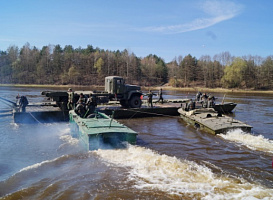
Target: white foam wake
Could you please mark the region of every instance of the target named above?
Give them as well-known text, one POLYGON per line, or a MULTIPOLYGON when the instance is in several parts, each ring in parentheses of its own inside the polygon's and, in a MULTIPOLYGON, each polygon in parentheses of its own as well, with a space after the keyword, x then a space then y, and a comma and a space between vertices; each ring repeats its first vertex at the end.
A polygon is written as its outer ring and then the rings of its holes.
POLYGON ((71 146, 77 146, 79 142, 79 140, 75 138, 72 137, 70 133, 71 131, 70 127, 63 127, 65 128, 61 128, 59 131, 60 135, 59 139, 60 138, 64 143, 59 146, 58 150, 63 148, 64 147, 68 145, 71 146))
POLYGON ((73 146, 78 145, 79 140, 75 138, 74 138, 70 135, 64 135, 60 136, 60 139, 66 143, 63 144, 59 146, 62 146, 68 144, 73 146))
POLYGON ((251 184, 243 180, 230 178, 223 176, 220 177, 215 174, 207 167, 199 165, 197 163, 190 161, 177 159, 176 157, 172 157, 165 155, 161 155, 149 149, 146 149, 142 147, 131 146, 127 149, 119 150, 99 150, 95 152, 98 155, 105 161, 111 165, 113 164, 122 167, 128 168, 129 172, 129 181, 134 182, 136 188, 143 190, 148 189, 159 190, 167 193, 171 195, 176 195, 180 197, 187 197, 197 199, 243 199, 256 198, 261 199, 269 197, 273 197, 273 190, 261 187, 262 186, 251 184))
POLYGON ((273 153, 273 141, 268 139, 261 135, 258 135, 258 136, 243 132, 242 130, 238 129, 230 131, 226 134, 220 134, 219 136, 227 140, 232 141, 245 146, 253 150, 264 151, 264 152, 273 153))
POLYGON ((59 130, 61 135, 65 135, 70 133, 71 129, 68 127, 63 127, 65 128, 60 128, 59 130))
POLYGON ((39 163, 34 164, 21 169, 19 172, 19 173, 22 172, 27 171, 32 169, 36 169, 36 168, 40 167, 45 164, 52 163, 62 158, 67 157, 67 155, 63 155, 60 157, 58 157, 54 159, 50 160, 46 160, 39 163))

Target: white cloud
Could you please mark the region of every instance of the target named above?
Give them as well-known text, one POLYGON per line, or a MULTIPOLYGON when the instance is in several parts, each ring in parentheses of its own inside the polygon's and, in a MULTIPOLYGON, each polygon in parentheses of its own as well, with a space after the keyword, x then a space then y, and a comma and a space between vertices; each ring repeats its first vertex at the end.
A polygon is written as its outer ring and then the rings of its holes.
POLYGON ((150 32, 159 32, 169 34, 181 33, 186 32, 202 29, 212 26, 223 21, 231 19, 238 15, 242 11, 243 7, 241 4, 236 4, 233 2, 229 1, 207 0, 206 1, 200 4, 199 3, 199 8, 201 11, 210 16, 204 16, 206 17, 196 19, 188 23, 168 26, 150 27, 143 28, 142 30, 150 32))

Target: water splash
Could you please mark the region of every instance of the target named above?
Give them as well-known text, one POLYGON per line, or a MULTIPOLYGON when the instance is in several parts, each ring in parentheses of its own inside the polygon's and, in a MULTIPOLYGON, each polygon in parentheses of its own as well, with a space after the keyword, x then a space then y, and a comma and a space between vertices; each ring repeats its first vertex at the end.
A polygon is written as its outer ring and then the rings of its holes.
POLYGON ((178 159, 176 157, 172 157, 165 155, 161 155, 149 149, 135 146, 131 146, 127 149, 123 150, 99 150, 95 152, 98 155, 107 163, 110 165, 116 165, 129 169, 128 180, 133 182, 135 188, 142 190, 159 190, 175 196, 192 198, 197 199, 243 199, 256 198, 260 199, 269 197, 273 197, 273 190, 249 183, 241 179, 233 179, 228 177, 215 175, 208 167, 203 166, 191 161, 178 159))
POLYGON ((38 168, 46 164, 53 163, 57 161, 61 160, 68 157, 68 155, 63 155, 60 157, 58 157, 54 159, 50 160, 46 160, 39 163, 34 164, 21 169, 18 173, 20 173, 26 171, 27 171, 38 168))
POLYGON ((78 145, 79 141, 78 139, 74 138, 70 135, 64 135, 60 136, 60 139, 66 143, 61 144, 59 147, 60 149, 63 145, 64 146, 68 144, 72 146, 74 146, 78 145))
POLYGON ((11 124, 10 122, 10 126, 13 127, 11 128, 15 130, 19 128, 19 125, 16 123, 12 122, 11 124))
POLYGON ((238 144, 243 145, 249 148, 249 149, 261 151, 269 153, 273 153, 273 141, 268 139, 261 135, 254 135, 247 133, 246 133, 239 129, 237 129, 235 130, 230 131, 226 134, 220 134, 219 136, 227 140, 235 142, 238 144))

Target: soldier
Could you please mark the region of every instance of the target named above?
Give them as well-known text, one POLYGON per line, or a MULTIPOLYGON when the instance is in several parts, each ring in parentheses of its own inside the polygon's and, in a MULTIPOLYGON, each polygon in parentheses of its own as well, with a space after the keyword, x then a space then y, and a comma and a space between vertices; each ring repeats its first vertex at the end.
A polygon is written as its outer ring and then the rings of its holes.
POLYGON ((89 95, 89 99, 88 97, 86 105, 87 112, 86 112, 84 117, 89 115, 93 113, 94 113, 94 112, 96 108, 97 104, 96 95, 95 97, 92 93, 89 95))
POLYGON ((201 99, 202 94, 199 90, 198 93, 196 95, 196 101, 200 101, 201 99))
POLYGON ((188 111, 196 109, 195 108, 195 103, 191 98, 190 101, 188 104, 188 111))
POLYGON ((68 90, 68 101, 67 106, 68 110, 70 110, 74 109, 75 105, 73 104, 75 104, 74 99, 74 93, 70 87, 68 90))
POLYGON ((153 107, 153 100, 152 102, 153 95, 156 95, 153 93, 152 92, 150 89, 148 95, 147 93, 148 99, 148 107, 150 104, 150 107, 153 107))
POLYGON ((206 93, 205 92, 202 96, 202 99, 207 99, 208 97, 206 93))
POLYGON ((26 109, 25 109, 28 104, 28 100, 27 100, 26 96, 21 96, 19 100, 19 107, 23 113, 24 112, 26 111, 26 109))
POLYGON ((163 98, 162 94, 163 96, 162 88, 160 88, 159 93, 159 98, 158 102, 160 102, 160 99, 162 104, 163 104, 163 98))
POLYGON ((208 104, 208 95, 207 97, 206 93, 204 93, 201 98, 202 102, 202 106, 203 108, 207 108, 208 104))
POLYGON ((213 108, 215 104, 215 97, 213 96, 209 96, 208 99, 208 106, 207 104, 208 108, 213 108))
POLYGON ((81 116, 81 117, 85 117, 84 116, 86 112, 85 105, 85 99, 83 93, 81 93, 79 98, 77 102, 77 105, 75 109, 75 112, 81 116))
POLYGON ((78 98, 77 104, 85 104, 85 98, 83 94, 84 93, 80 93, 79 100, 78 98))

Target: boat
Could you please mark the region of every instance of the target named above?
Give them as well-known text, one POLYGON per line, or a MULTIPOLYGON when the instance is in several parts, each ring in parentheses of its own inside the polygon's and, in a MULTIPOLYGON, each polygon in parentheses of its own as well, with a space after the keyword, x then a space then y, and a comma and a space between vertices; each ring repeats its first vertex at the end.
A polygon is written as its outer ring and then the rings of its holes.
POLYGON ((179 114, 180 112, 180 117, 186 122, 195 127, 199 129, 215 135, 218 134, 227 132, 234 129, 240 129, 246 132, 250 132, 252 128, 253 127, 249 125, 233 118, 228 116, 217 112, 212 108, 204 108, 196 109, 188 111, 182 107, 178 109, 179 114))
POLYGON ((214 108, 215 111, 222 113, 231 113, 234 108, 235 108, 237 104, 232 102, 228 102, 230 103, 215 104, 213 108, 214 108))
MULTIPOLYGON (((224 114, 232 113, 233 109, 237 106, 237 104, 232 102, 228 102, 224 103, 217 103, 212 105, 214 106, 211 106, 216 112, 224 114)), ((201 107, 204 108, 202 102, 203 101, 195 101, 195 107, 198 108, 198 107, 201 108, 201 107)))
POLYGON ((87 150, 107 149, 126 148, 127 144, 136 144, 137 133, 131 129, 105 114, 97 111, 85 118, 80 117, 74 110, 69 110, 69 118, 71 126, 72 131, 72 136, 78 138, 83 145, 83 147, 87 150))

